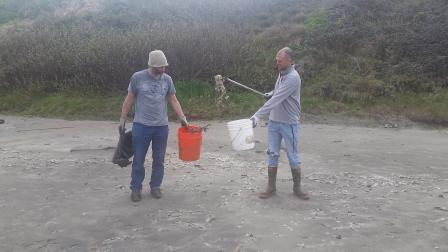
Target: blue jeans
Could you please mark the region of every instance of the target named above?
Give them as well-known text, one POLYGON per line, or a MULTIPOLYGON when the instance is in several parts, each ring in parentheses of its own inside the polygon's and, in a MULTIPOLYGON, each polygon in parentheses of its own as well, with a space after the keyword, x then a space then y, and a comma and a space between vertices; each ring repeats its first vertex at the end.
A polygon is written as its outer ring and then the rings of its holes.
POLYGON ((145 175, 145 169, 144 165, 145 159, 149 146, 152 141, 152 171, 150 185, 151 188, 160 188, 164 174, 164 160, 166 151, 168 135, 168 126, 148 126, 138 123, 133 123, 132 132, 132 136, 134 155, 133 159, 130 186, 131 190, 141 190, 145 175))
POLYGON ((269 121, 268 126, 268 148, 267 152, 268 156, 268 167, 278 167, 278 163, 280 155, 280 150, 282 139, 284 140, 286 147, 287 155, 291 169, 300 169, 301 161, 299 155, 299 124, 289 124, 272 121, 269 121))

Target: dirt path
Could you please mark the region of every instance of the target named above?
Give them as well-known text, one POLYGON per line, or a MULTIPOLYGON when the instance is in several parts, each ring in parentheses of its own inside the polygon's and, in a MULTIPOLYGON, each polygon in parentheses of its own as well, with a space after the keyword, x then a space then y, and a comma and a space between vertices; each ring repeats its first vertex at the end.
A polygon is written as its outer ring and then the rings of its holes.
POLYGON ((306 202, 296 199, 291 192, 292 183, 285 153, 282 153, 277 196, 268 200, 259 200, 256 193, 263 189, 267 180, 264 154, 266 128, 256 128, 256 138, 260 141, 253 150, 238 153, 231 150, 224 122, 214 121, 205 136, 201 160, 193 163, 183 163, 177 159, 176 124, 171 125, 162 200, 150 198, 146 179, 143 200, 136 204, 130 202, 128 189, 130 168, 120 168, 110 162, 116 141, 117 123, 109 122, 77 121, 1 116, 6 122, 0 125, 0 251, 448 251, 448 130, 392 129, 303 124, 302 141, 304 186, 311 194, 311 200, 306 202))

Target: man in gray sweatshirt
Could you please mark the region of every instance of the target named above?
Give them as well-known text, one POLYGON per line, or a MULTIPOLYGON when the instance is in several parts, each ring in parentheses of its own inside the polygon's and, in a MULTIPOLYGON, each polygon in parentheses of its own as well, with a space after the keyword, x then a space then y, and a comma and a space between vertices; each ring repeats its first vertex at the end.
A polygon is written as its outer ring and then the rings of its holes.
POLYGON ((255 128, 258 124, 258 120, 269 113, 268 134, 268 186, 265 192, 261 193, 258 197, 265 199, 274 195, 276 190, 276 181, 278 162, 280 154, 280 149, 282 138, 286 146, 287 154, 293 178, 293 191, 295 195, 301 199, 308 200, 309 196, 300 189, 301 173, 301 163, 299 153, 299 131, 301 107, 300 102, 301 79, 294 67, 294 56, 291 48, 285 47, 278 51, 276 58, 276 62, 279 73, 274 90, 266 95, 271 98, 250 118, 255 128))

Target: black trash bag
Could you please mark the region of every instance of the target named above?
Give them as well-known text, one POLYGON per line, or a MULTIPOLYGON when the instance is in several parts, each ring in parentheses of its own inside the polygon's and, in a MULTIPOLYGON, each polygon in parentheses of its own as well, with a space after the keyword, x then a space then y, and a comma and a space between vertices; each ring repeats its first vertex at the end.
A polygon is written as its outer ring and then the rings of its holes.
POLYGON ((133 155, 134 154, 132 144, 132 131, 127 131, 129 132, 120 132, 120 135, 116 150, 113 156, 112 162, 115 164, 119 165, 121 167, 125 167, 132 163, 133 162, 129 160, 133 155))

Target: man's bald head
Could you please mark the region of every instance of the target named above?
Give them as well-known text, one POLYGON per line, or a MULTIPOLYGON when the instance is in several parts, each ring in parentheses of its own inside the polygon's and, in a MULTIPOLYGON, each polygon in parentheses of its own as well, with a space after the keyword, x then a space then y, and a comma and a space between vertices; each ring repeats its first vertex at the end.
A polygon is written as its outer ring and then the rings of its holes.
POLYGON ((283 47, 285 48, 280 49, 277 54, 277 55, 281 55, 287 57, 293 62, 294 62, 294 54, 291 48, 287 47, 283 47))
POLYGON ((276 59, 277 67, 279 71, 283 71, 289 68, 294 62, 294 54, 291 48, 288 47, 284 47, 277 52, 276 59))

